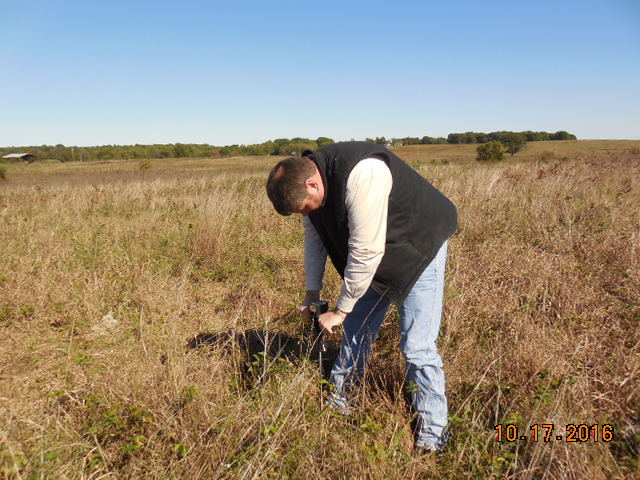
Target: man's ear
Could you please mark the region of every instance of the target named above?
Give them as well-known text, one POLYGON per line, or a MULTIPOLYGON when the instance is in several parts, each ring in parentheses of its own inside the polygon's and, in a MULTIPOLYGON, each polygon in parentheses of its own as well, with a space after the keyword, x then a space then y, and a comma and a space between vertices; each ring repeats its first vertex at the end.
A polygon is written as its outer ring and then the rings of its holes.
POLYGON ((308 187, 318 190, 318 182, 311 177, 305 181, 305 187, 310 188, 308 187))

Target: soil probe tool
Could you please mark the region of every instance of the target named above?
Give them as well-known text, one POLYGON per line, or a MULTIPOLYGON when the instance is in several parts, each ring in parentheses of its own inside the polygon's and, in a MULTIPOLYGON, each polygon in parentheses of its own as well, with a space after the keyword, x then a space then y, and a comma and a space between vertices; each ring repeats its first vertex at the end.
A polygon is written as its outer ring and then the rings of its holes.
POLYGON ((314 328, 315 336, 315 342, 319 342, 320 361, 322 359, 321 355, 326 352, 326 345, 323 330, 319 322, 320 315, 328 311, 328 301, 316 301, 311 304, 310 307, 314 328))
MULTIPOLYGON (((320 383, 323 379, 323 353, 326 353, 327 349, 324 332, 322 327, 319 322, 320 315, 328 311, 328 302, 321 300, 311 303, 310 310, 313 322, 315 335, 314 343, 318 343, 318 359, 319 363, 320 383)), ((333 327, 332 331, 337 331, 337 327, 333 327)), ((321 393, 321 404, 322 402, 322 391, 321 393)))

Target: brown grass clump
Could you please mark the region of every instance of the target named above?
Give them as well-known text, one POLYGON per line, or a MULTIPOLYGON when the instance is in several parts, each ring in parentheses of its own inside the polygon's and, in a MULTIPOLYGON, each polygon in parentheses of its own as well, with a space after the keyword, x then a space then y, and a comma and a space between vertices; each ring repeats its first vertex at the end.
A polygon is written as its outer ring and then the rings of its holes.
MULTIPOLYGON (((153 168, 141 168, 135 161, 44 165, 10 165, 0 193, 0 220, 3 249, 0 259, 0 478, 509 478, 634 478, 639 474, 640 422, 640 259, 640 159, 628 143, 585 146, 579 142, 546 142, 499 164, 478 165, 465 150, 404 147, 399 152, 457 204, 461 226, 450 242, 445 311, 440 346, 445 365, 453 440, 443 454, 429 459, 413 457, 409 413, 402 396, 402 368, 395 311, 383 326, 357 414, 347 419, 322 408, 318 365, 310 361, 304 326, 293 311, 303 291, 301 219, 276 215, 264 194, 264 181, 273 158, 153 161, 153 168), (567 435, 567 424, 613 424, 613 442, 532 441, 530 425, 555 424, 554 435, 567 435), (528 439, 497 443, 495 425, 514 424, 528 439)), ((334 299, 339 289, 337 274, 330 272, 324 297, 334 299)))

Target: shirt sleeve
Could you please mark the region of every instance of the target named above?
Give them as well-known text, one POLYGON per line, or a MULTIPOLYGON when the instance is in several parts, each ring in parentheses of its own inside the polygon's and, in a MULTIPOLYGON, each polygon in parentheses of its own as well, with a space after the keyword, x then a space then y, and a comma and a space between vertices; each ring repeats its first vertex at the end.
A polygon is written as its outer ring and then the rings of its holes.
POLYGON ((392 186, 392 177, 389 168, 381 159, 367 158, 359 162, 350 173, 347 183, 345 201, 348 218, 349 236, 347 265, 344 272, 344 278, 340 295, 336 304, 337 308, 346 313, 351 312, 356 302, 367 291, 385 252, 388 206, 388 201, 392 186))
POLYGON ((303 218, 304 232, 304 266, 306 281, 306 290, 322 290, 323 283, 322 281, 326 265, 327 253, 320 237, 308 216, 303 218))

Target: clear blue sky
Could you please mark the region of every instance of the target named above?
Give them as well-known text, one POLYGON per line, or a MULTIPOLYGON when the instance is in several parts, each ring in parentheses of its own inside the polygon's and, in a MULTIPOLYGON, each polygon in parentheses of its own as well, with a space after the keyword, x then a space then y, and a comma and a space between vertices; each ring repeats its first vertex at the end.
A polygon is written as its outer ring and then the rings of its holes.
POLYGON ((257 143, 276 138, 329 136, 339 141, 369 137, 444 136, 451 132, 509 130, 567 130, 582 138, 640 138, 640 4, 639 0, 577 1, 348 1, 129 1, 0 0, 0 114, 0 146, 53 144, 78 145, 152 143, 257 143))

